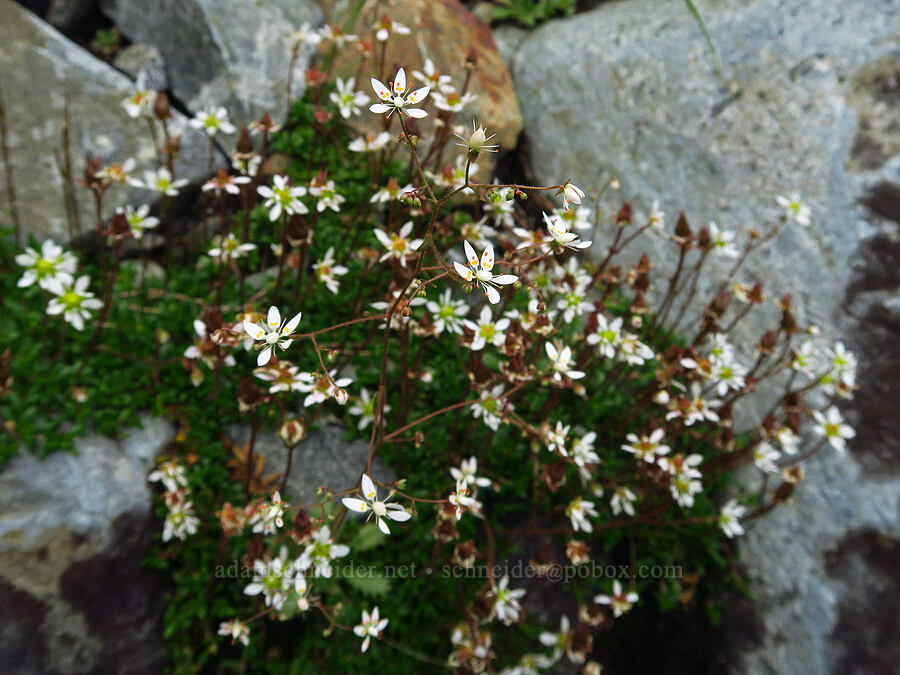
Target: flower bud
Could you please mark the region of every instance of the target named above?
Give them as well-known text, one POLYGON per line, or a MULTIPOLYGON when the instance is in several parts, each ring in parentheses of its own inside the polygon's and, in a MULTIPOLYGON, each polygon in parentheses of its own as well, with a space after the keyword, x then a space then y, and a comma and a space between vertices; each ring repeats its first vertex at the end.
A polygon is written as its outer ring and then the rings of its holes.
POLYGON ((298 444, 306 435, 306 429, 300 420, 291 418, 286 420, 280 428, 278 434, 288 447, 292 447, 298 444))
POLYGON ((339 388, 334 392, 334 397, 336 401, 339 405, 345 405, 348 400, 348 392, 343 388, 339 388))
POLYGON ((159 120, 165 120, 171 117, 171 110, 169 100, 166 91, 158 91, 155 98, 153 110, 155 117, 159 120))

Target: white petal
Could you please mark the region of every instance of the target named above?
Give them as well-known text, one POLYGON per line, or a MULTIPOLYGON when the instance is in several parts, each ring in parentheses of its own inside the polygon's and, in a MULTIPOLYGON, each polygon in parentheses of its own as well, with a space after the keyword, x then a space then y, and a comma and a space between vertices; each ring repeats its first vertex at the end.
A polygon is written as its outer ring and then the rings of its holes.
POLYGON ((263 337, 264 333, 260 326, 250 321, 245 319, 243 322, 243 327, 246 333, 251 337, 255 339, 259 339, 263 337))
POLYGON ((359 499, 355 498, 343 498, 342 501, 345 507, 352 511, 357 512, 365 512, 369 510, 369 505, 365 502, 359 499))
POLYGON ((385 522, 383 518, 378 517, 377 522, 379 529, 385 534, 390 534, 390 530, 385 522))
POLYGON ((298 312, 286 325, 283 333, 285 335, 289 335, 293 333, 299 324, 302 316, 302 312, 298 312))
POLYGON ((550 359, 555 361, 558 359, 559 355, 557 348, 551 342, 545 342, 545 350, 547 354, 550 359))
POLYGON ((473 273, 471 269, 462 265, 456 261, 454 261, 454 267, 456 271, 463 279, 467 281, 471 281, 473 277, 473 273))
POLYGON ((475 252, 473 248, 468 241, 464 241, 464 250, 466 254, 466 257, 470 265, 474 268, 478 266, 478 257, 475 252))
POLYGON ((376 497, 377 493, 374 483, 370 477, 366 474, 363 474, 361 480, 361 487, 364 497, 370 501, 371 501, 376 497))
POLYGON ((403 108, 404 112, 410 117, 420 119, 424 118, 428 116, 427 112, 421 109, 415 108, 403 108))
POLYGON ((395 521, 400 522, 405 522, 411 519, 411 514, 403 510, 388 510, 385 515, 389 518, 395 521))
POLYGON ((372 112, 378 114, 386 113, 392 109, 392 107, 381 103, 374 103, 368 108, 372 112))
POLYGON ((389 88, 376 78, 370 78, 371 84, 373 89, 378 97, 383 100, 389 100, 391 96, 389 88))
POLYGON ((407 83, 406 80, 405 70, 401 67, 397 72, 393 85, 395 94, 400 95, 406 90, 407 83))
POLYGON ((500 297, 499 293, 495 287, 485 285, 484 288, 488 299, 491 304, 496 304, 500 301, 500 297))
POLYGON ((481 259, 481 267, 489 272, 493 268, 494 262, 494 250, 492 244, 488 243, 486 247, 483 252, 481 259))
POLYGON ((425 99, 429 95, 430 91, 430 87, 426 86, 418 89, 412 92, 407 98, 408 102, 415 104, 419 103, 425 99))
POLYGON ((500 285, 507 285, 512 284, 518 281, 518 276, 514 275, 498 275, 491 278, 492 283, 500 285))
POLYGON ((267 347, 261 351, 258 357, 257 362, 259 367, 266 365, 269 361, 271 357, 272 351, 271 347, 267 347))

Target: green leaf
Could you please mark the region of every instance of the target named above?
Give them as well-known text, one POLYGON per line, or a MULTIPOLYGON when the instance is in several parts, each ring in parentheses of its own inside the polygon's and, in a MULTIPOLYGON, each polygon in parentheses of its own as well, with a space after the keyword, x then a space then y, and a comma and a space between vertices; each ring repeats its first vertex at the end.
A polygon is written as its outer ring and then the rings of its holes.
POLYGON ((362 527, 356 534, 350 543, 351 550, 355 552, 361 552, 373 549, 383 544, 387 538, 373 523, 362 527))

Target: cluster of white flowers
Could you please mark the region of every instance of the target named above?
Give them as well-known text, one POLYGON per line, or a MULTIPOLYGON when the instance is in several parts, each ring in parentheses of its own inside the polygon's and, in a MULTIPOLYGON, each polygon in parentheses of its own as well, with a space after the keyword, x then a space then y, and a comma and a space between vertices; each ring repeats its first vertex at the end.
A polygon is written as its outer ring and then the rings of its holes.
POLYGON ((173 537, 183 541, 188 536, 196 533, 200 522, 193 509, 193 504, 190 500, 190 491, 188 479, 184 466, 175 460, 167 460, 160 463, 159 467, 147 477, 150 482, 161 482, 165 489, 164 502, 168 509, 164 522, 164 526, 162 538, 164 542, 170 541, 173 537))

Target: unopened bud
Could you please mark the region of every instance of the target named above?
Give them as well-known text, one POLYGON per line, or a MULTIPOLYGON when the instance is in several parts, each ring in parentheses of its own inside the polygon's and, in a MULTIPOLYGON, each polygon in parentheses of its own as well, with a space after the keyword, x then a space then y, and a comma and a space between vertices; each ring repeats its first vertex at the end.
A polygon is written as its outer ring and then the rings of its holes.
POLYGON ((338 388, 334 394, 335 401, 340 405, 344 405, 347 403, 349 396, 347 391, 343 388, 338 388))
POLYGON ((306 436, 306 430, 303 424, 298 419, 287 419, 279 430, 278 434, 287 446, 292 447, 298 444, 306 436))
POLYGON ((157 119, 161 120, 165 120, 171 117, 171 109, 167 93, 164 91, 158 91, 154 103, 153 112, 157 119))

